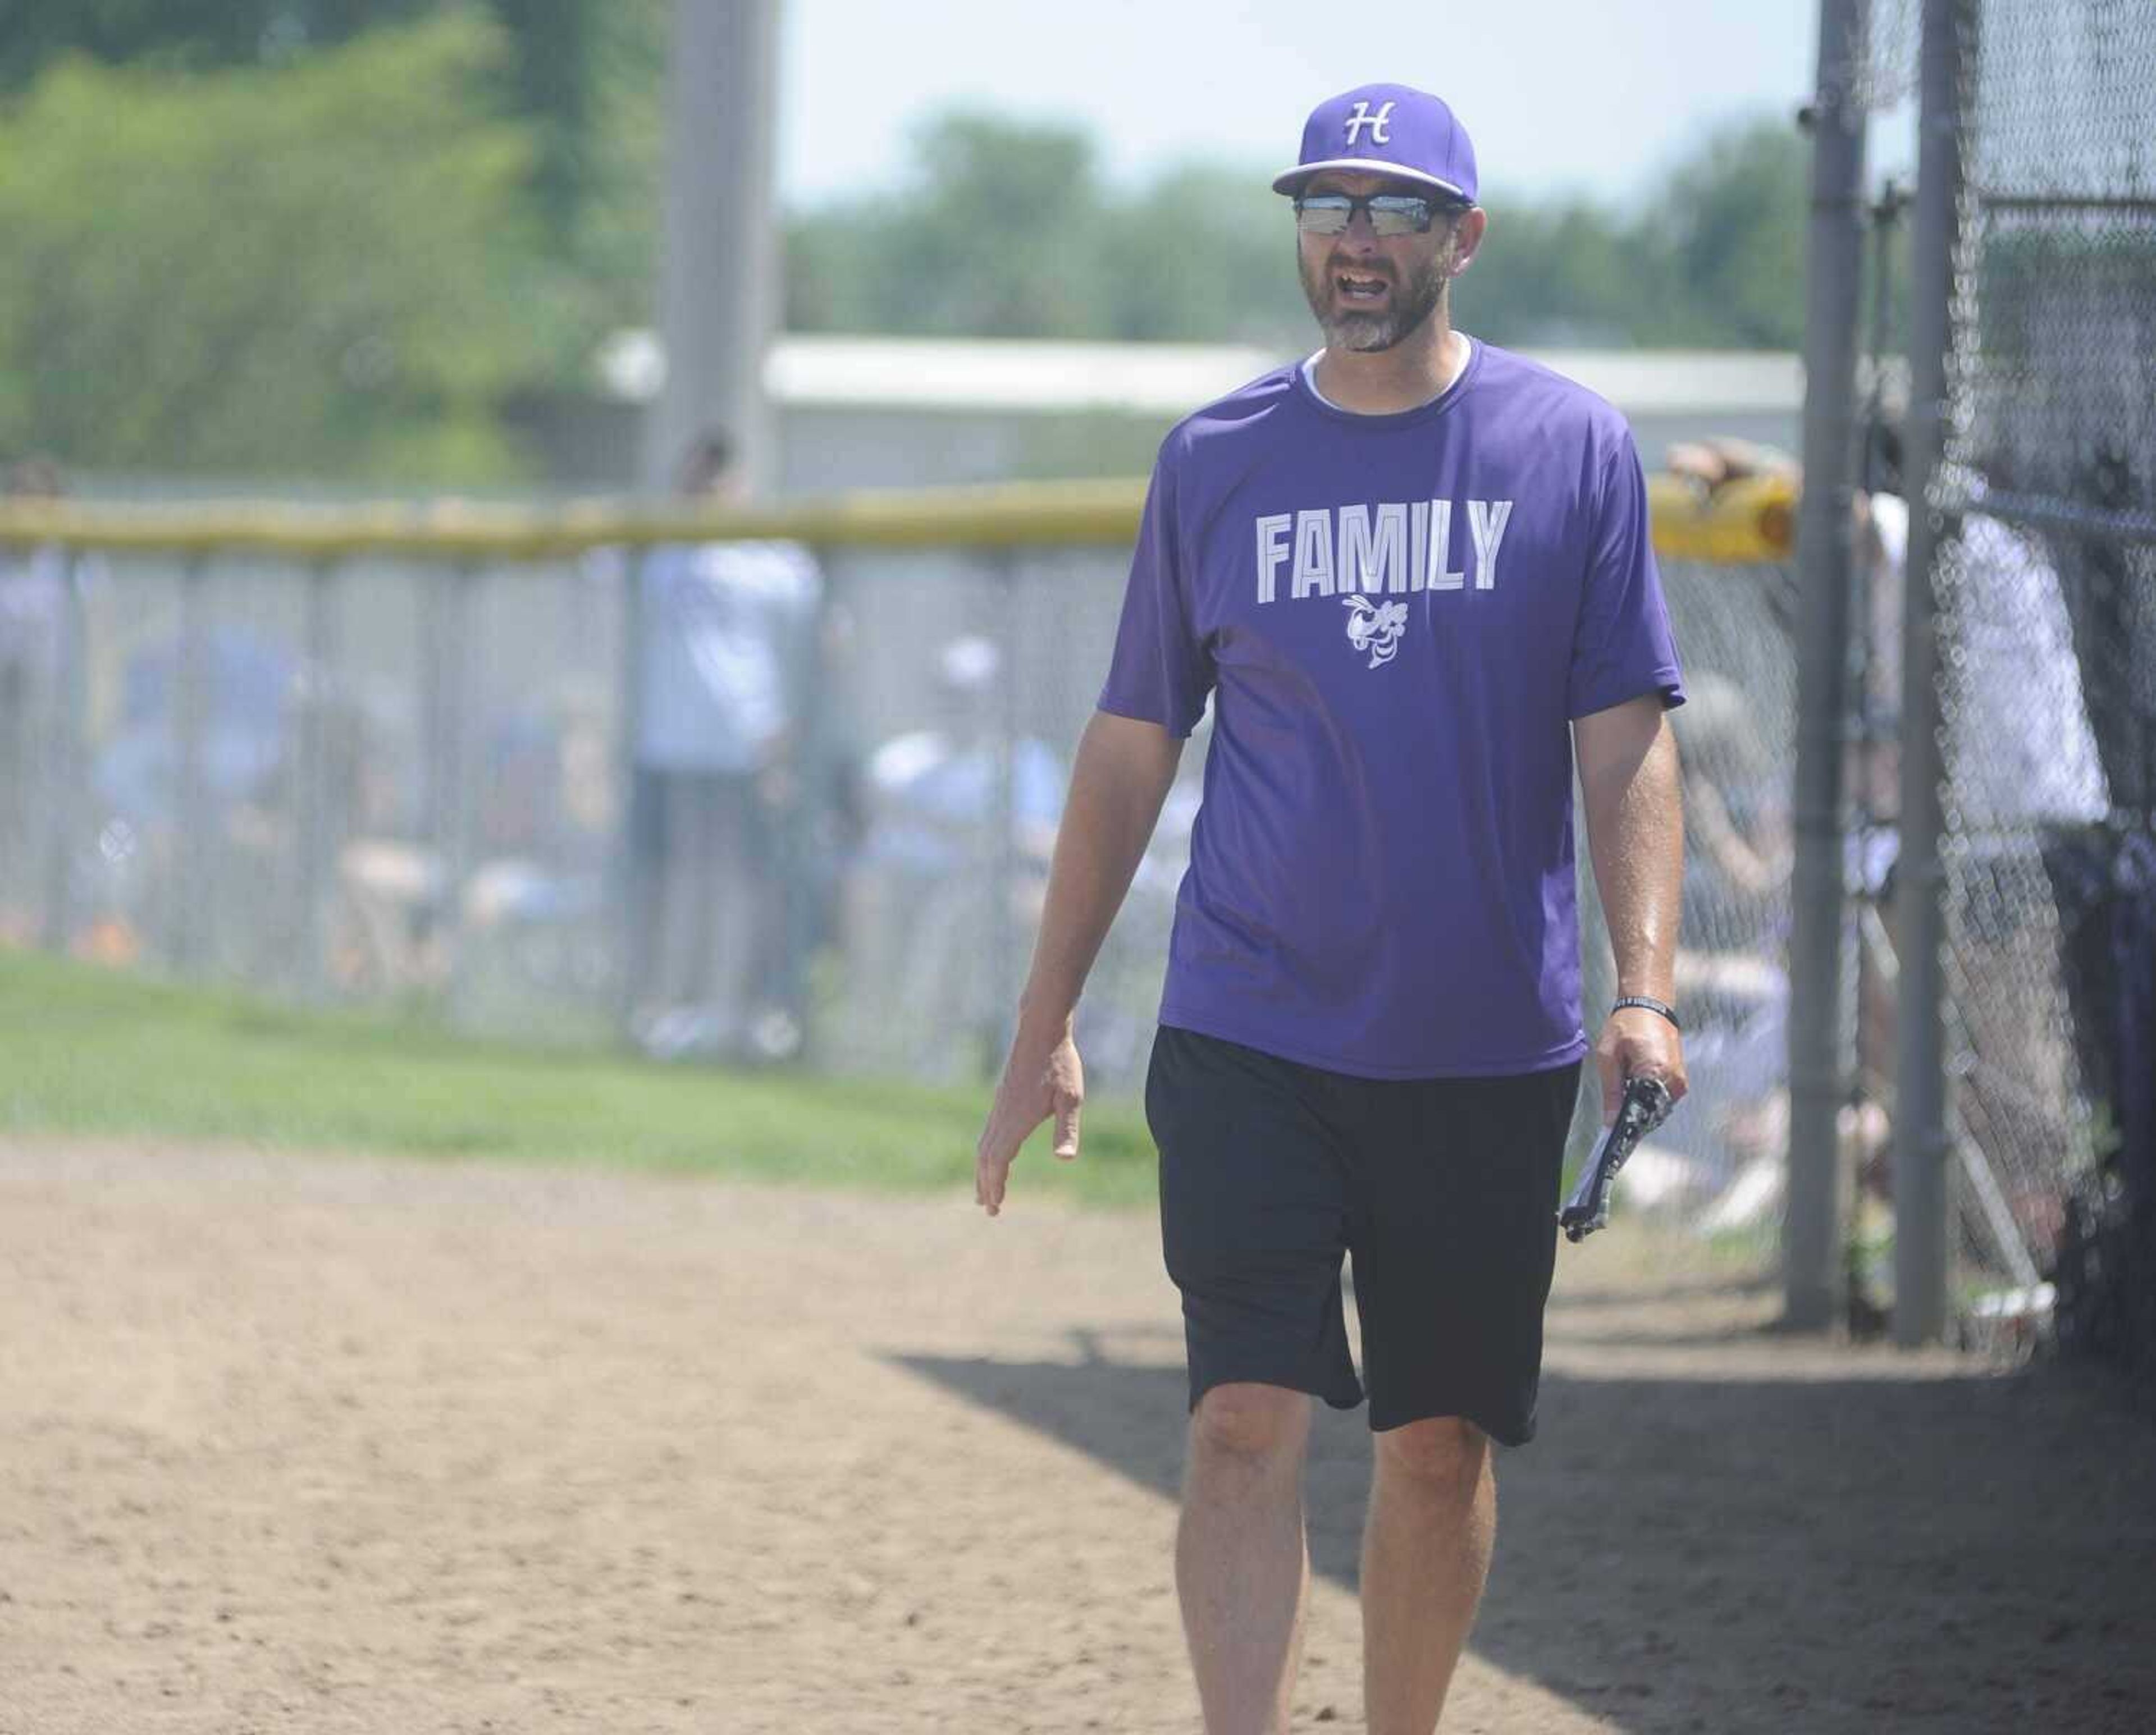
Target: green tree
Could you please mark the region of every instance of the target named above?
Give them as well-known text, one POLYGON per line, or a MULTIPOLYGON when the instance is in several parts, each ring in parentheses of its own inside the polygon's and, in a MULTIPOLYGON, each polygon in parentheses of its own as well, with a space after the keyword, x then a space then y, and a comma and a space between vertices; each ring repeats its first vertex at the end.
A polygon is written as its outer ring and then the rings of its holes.
MULTIPOLYGON (((1127 196, 1103 187, 1082 132, 978 115, 946 116, 921 134, 910 175, 896 190, 798 214, 788 225, 788 320, 793 330, 962 333, 983 335, 1301 343, 1312 331, 1297 284, 1286 207, 1259 173, 1217 166, 1183 166, 1127 196)), ((1492 197, 1491 237, 1455 292, 1455 313, 1467 330, 1504 345, 1672 344, 1706 347, 1796 347, 1801 340, 1807 146, 1777 120, 1762 120, 1716 135, 1676 166, 1635 217, 1577 200, 1542 204, 1492 197)))
POLYGON ((1479 254, 1453 291, 1454 316, 1463 327, 1495 343, 1512 346, 1625 345, 1637 330, 1642 305, 1660 291, 1650 249, 1641 247, 1614 215, 1584 202, 1515 205, 1498 196, 1490 202, 1490 229, 1479 254))
POLYGON ((1717 134, 1676 169, 1634 232, 1644 252, 1665 262, 1672 280, 1661 303, 1661 318, 1645 317, 1635 329, 1642 340, 1789 350, 1802 346, 1806 220, 1809 206, 1810 146, 1801 134, 1779 120, 1760 120, 1717 134))
POLYGON ((914 180, 899 192, 842 202, 796 223, 788 239, 789 322, 804 329, 865 330, 981 336, 1104 335, 1109 328, 1099 284, 1101 195, 1089 138, 1075 128, 1018 123, 958 111, 933 120, 916 136, 914 180))
POLYGON ((1579 200, 1541 205, 1493 199, 1491 233, 1476 262, 1458 286, 1456 305, 1462 325, 1493 341, 1510 345, 1630 345, 1711 348, 1794 348, 1801 346, 1809 151, 1803 137, 1779 120, 1762 119, 1714 133, 1678 162, 1630 218, 1579 200))
POLYGON ((50 69, 0 124, 0 448, 36 447, 80 464, 221 473, 336 474, 468 484, 514 476, 520 466, 497 414, 511 392, 546 375, 566 343, 567 299, 529 212, 531 129, 489 107, 506 48, 484 14, 459 11, 369 34, 282 69, 238 69, 182 77, 74 61, 50 69))
POLYGON ((959 112, 935 119, 916 135, 909 174, 899 188, 798 213, 788 226, 787 315, 790 328, 1020 337, 1275 340, 1304 318, 1281 201, 1239 172, 1202 165, 1178 168, 1133 196, 1116 197, 1100 180, 1090 139, 1077 128, 959 112))
MULTIPOLYGON (((48 65, 69 54, 85 55, 107 64, 192 70, 288 64, 379 28, 470 6, 477 0, 14 0, 0 37, 0 92, 23 90, 48 65)), ((568 238, 589 201, 605 191, 604 143, 598 136, 598 89, 623 39, 665 27, 649 0, 485 0, 504 33, 509 50, 495 64, 503 100, 537 129, 531 182, 555 238, 568 238)))
POLYGON ((598 341, 614 329, 648 322, 653 316, 665 154, 665 96, 672 0, 609 0, 594 13, 586 39, 587 110, 572 177, 577 188, 567 231, 561 227, 562 207, 553 207, 555 236, 570 267, 577 304, 571 333, 576 352, 563 356, 559 378, 565 388, 575 383, 598 341))
POLYGON ((1106 214, 1102 224, 1102 285, 1108 327, 1117 338, 1138 340, 1231 341, 1266 345, 1299 341, 1310 332, 1310 318, 1296 274, 1295 238, 1286 202, 1272 192, 1264 177, 1218 165, 1191 165, 1172 169, 1106 214))
POLYGON ((143 64, 170 69, 195 70, 276 62, 311 46, 332 46, 368 28, 401 22, 441 5, 441 0, 13 0, 0 38, 0 90, 16 90, 33 83, 47 65, 74 54, 108 64, 143 64))

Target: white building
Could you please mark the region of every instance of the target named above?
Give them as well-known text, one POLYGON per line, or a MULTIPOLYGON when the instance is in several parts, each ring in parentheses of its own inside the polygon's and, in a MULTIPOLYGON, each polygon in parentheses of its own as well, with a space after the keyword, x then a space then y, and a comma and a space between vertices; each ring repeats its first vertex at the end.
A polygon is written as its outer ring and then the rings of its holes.
MULTIPOLYGON (((792 335, 774 343, 763 376, 779 431, 778 484, 784 493, 982 483, 1019 479, 1144 474, 1165 430, 1188 411, 1229 391, 1285 359, 1269 351, 1233 346, 792 335)), ((1630 420, 1650 468, 1674 440, 1720 434, 1798 449, 1803 389, 1799 357, 1782 353, 1635 350, 1534 351, 1534 357, 1609 398, 1630 420)), ((662 361, 651 334, 631 332, 610 344, 603 365, 612 402, 588 422, 554 429, 558 479, 574 487, 627 488, 634 468, 635 415, 657 387, 662 361)))

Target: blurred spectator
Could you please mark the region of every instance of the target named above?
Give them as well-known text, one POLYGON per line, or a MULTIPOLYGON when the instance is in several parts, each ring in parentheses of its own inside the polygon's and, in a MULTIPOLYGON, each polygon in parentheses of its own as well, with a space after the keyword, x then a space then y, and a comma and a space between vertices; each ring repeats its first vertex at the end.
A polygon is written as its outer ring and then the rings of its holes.
MULTIPOLYGON (((957 872, 986 852, 998 854, 993 826, 1004 754, 998 703, 1003 655, 986 637, 969 635, 950 641, 938 656, 937 688, 942 714, 936 725, 895 735, 876 747, 867 770, 876 812, 868 845, 870 861, 904 867, 926 878, 957 872)), ((1044 873, 1062 807, 1063 771, 1055 751, 1037 737, 1024 736, 1012 743, 1011 840, 1020 862, 1044 873)))
MULTIPOLYGON (((635 729, 629 833, 634 1031, 652 1053, 791 1054, 800 1045, 800 1008, 782 1003, 790 931, 783 898, 784 843, 798 798, 801 733, 815 657, 822 580, 809 551, 793 543, 761 541, 656 547, 637 565, 642 625, 640 699, 635 729)), ((729 441, 714 432, 696 440, 682 459, 676 487, 683 499, 718 504, 739 497, 729 441)))
MULTIPOLYGON (((1957 845, 1946 878, 1956 971, 1968 985, 1956 995, 1949 1036, 1957 1036, 1958 1118, 2007 1199, 2017 1225, 2040 1262, 2051 1251, 2064 1210, 2053 1168, 2072 1141, 2078 1065, 2057 912, 2059 857, 2110 813, 2109 792, 2087 707, 2062 582, 2041 537, 1975 509, 1964 512, 1943 562, 1941 647, 1947 823, 1957 845)), ((1884 576, 1898 613, 1908 522, 1905 503, 1885 495, 1874 499, 1884 576)), ((1979 509, 1989 489, 2004 480, 1995 470, 1969 490, 1979 509)), ((1899 683, 1899 634, 1891 642, 1892 678, 1899 683)))
POLYGON ((455 989, 459 995, 511 991, 526 1012, 545 996, 594 993, 605 975, 604 881, 611 816, 603 704, 596 695, 571 686, 487 719, 468 843, 471 854, 459 880, 437 843, 409 839, 394 763, 411 753, 390 707, 346 695, 326 699, 323 718, 329 790, 324 807, 337 832, 337 888, 328 933, 331 980, 352 993, 455 989))
POLYGON ((1674 720, 1683 770, 1687 836, 1681 931, 1687 944, 1702 949, 1757 955, 1772 946, 1774 925, 1784 914, 1793 858, 1788 767, 1774 759, 1753 718, 1752 703, 1733 679, 1705 670, 1674 720))
POLYGON ((225 934, 262 931, 264 883, 289 840, 295 738, 290 712, 301 665, 296 653, 250 627, 218 622, 203 633, 197 783, 187 788, 181 718, 184 647, 176 635, 157 637, 130 655, 122 671, 118 724, 90 768, 103 857, 111 873, 104 900, 135 933, 181 945, 193 943, 187 924, 198 914, 225 934), (217 865, 194 889, 212 901, 199 911, 182 908, 183 840, 192 834, 217 865))
MULTIPOLYGON (((68 611, 68 566, 66 553, 58 547, 0 545, 0 939, 24 944, 35 933, 38 860, 45 821, 41 811, 68 611)), ((10 467, 0 480, 0 496, 19 502, 54 501, 65 493, 58 468, 40 459, 26 459, 10 467)))
MULTIPOLYGON (((2107 791, 2086 705, 2069 617, 2057 573, 2035 540, 1979 511, 1964 514, 1953 571, 1958 575, 1948 685, 1959 724, 1947 735, 1947 770, 1951 802, 1961 827, 1969 832, 1993 832, 2098 821, 2108 811, 2107 791)), ((1884 670, 1898 693, 1900 591, 1907 535, 1907 507, 1898 496, 1878 495, 1871 503, 1881 551, 1881 591, 1892 606, 1881 609, 1884 670)))
MULTIPOLYGON (((2041 1255, 2056 1233, 2061 1203, 2048 1166, 2071 1138, 2073 1057, 2055 913, 2055 856, 2106 817, 2110 805, 2060 576, 2039 538, 1981 510, 1988 489, 2005 486, 2002 459, 1974 481, 1941 564, 1941 647, 1944 800, 1952 847, 1946 886, 1957 988, 1948 1012, 1956 1089, 1949 1121, 1964 1163, 1984 1168, 2015 1219, 2011 1229, 2041 1255)), ((1900 444, 1891 421, 1871 431, 1869 490, 1856 493, 1856 611, 1866 649, 1847 782, 1855 811, 1847 860, 1858 932, 1857 1062, 1863 1102, 1846 1126, 1865 1191, 1881 1212, 1891 1190, 1891 1098, 1897 1073, 1895 874, 1898 851, 1902 634, 1909 513, 1901 493, 1900 444)), ((1671 448, 1671 467, 1712 489, 1787 459, 1722 442, 1671 448)), ((1786 1115, 1779 1104, 1739 1120, 1739 1139, 1779 1162, 1786 1115)), ((1784 1030, 1762 1021, 1768 1043, 1785 1043, 1784 1030)))
MULTIPOLYGON (((1741 688, 1708 673, 1694 679, 1693 702, 1675 718, 1686 782, 1686 886, 1677 978, 1681 1000, 1695 1011, 1686 1048, 1694 1067, 1689 1126, 1675 1120, 1659 1139, 1700 1165, 1687 1180, 1719 1195, 1699 1221, 1707 1229, 1745 1228, 1779 1206, 1786 1166, 1789 890, 1794 855, 1792 765, 1767 757, 1741 688)), ((1852 739, 1844 781, 1854 801, 1844 858, 1848 883, 1858 893, 1850 913, 1858 936, 1858 1062, 1867 1098, 1839 1116, 1845 1159, 1863 1172, 1876 1204, 1883 1195, 1887 1122, 1878 1105, 1893 1079, 1892 998, 1880 995, 1893 970, 1878 908, 1893 852, 1893 714, 1877 696, 1884 664, 1875 628, 1861 683, 1867 725, 1852 739)), ((1801 482, 1800 467, 1788 453, 1748 442, 1716 439, 1673 445, 1666 464, 1710 494, 1730 483, 1763 474, 1801 482)), ((1852 616, 1864 622, 1888 606, 1874 572, 1878 550, 1866 497, 1857 494, 1855 511, 1857 540, 1852 616)), ((1794 635, 1798 606, 1792 571, 1775 604, 1794 635)))
MULTIPOLYGON (((219 825, 245 824, 241 816, 264 806, 288 755, 287 708, 299 667, 297 655, 248 627, 218 623, 204 632, 201 751, 202 794, 219 825)), ((114 812, 144 831, 171 829, 180 822, 182 796, 179 713, 181 644, 167 637, 131 655, 124 671, 119 731, 97 759, 93 777, 98 791, 114 812)))
POLYGON ((989 1029, 1007 996, 983 951, 998 929, 1026 944, 1038 921, 1065 793, 1065 768, 1054 750, 1036 736, 1006 736, 1002 652, 990 639, 967 634, 944 645, 937 661, 937 717, 930 725, 891 736, 875 749, 866 764, 868 827, 848 929, 864 1007, 872 1020, 904 1037, 903 1062, 913 1072, 971 1078, 982 1070, 989 1029))

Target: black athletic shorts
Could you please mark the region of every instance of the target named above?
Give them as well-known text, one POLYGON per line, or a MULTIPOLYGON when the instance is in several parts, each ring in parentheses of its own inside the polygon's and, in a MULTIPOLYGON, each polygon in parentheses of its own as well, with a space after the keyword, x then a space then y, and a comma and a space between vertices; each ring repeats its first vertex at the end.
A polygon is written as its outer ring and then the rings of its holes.
POLYGON ((1168 1271, 1183 1294, 1192 1408, 1216 1384, 1256 1381, 1311 1393, 1343 1410, 1370 1395, 1370 1426, 1383 1431, 1424 1417, 1462 1416, 1503 1444, 1521 1445, 1534 1435, 1544 1308, 1553 1271, 1561 1169, 1583 1063, 1512 1077, 1374 1080, 1323 1070, 1178 1027, 1160 1027, 1146 1083, 1147 1118, 1159 1149, 1163 1236, 1168 1271), (1363 1332, 1363 1379, 1358 1379, 1347 1338, 1340 1279, 1343 1256, 1350 1256, 1363 1332))

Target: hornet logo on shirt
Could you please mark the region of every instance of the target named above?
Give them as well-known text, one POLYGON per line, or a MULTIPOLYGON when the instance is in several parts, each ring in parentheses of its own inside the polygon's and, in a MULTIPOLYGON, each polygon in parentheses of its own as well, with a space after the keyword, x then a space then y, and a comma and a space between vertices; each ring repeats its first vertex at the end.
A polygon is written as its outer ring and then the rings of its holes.
POLYGON ((1396 601, 1373 605, 1367 596, 1352 594, 1341 599, 1351 612, 1346 628, 1350 644, 1358 652, 1370 652, 1368 668, 1373 669, 1394 658, 1407 622, 1407 604, 1396 601))

